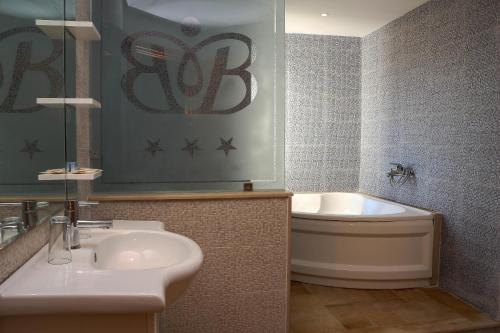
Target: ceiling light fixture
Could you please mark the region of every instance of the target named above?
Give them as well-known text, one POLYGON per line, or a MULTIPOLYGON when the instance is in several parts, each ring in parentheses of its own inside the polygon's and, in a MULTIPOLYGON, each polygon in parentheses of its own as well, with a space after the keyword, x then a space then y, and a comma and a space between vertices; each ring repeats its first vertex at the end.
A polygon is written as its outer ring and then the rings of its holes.
POLYGON ((326 13, 321 13, 322 18, 323 17, 327 17, 329 15, 326 13))

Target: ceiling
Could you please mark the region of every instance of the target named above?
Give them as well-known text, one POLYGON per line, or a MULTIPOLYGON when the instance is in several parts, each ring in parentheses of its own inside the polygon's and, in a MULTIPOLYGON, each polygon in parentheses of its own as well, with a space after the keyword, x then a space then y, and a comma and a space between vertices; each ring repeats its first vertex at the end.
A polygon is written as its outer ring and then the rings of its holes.
POLYGON ((376 30, 399 17, 418 7, 429 0, 286 0, 286 33, 293 33, 350 36, 362 37, 376 30), (322 13, 328 13, 326 17, 321 16, 322 13))
POLYGON ((175 22, 182 23, 186 20, 195 21, 205 27, 215 27, 247 24, 257 22, 267 17, 273 8, 268 0, 213 0, 209 1, 205 0, 126 0, 128 6, 164 19, 175 22))

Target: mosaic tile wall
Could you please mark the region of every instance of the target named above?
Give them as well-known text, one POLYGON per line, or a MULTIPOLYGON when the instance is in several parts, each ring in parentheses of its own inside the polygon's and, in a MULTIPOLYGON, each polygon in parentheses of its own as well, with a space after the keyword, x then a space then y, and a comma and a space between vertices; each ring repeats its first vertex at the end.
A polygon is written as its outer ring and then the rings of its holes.
POLYGON ((362 112, 360 190, 401 202, 437 210, 445 214, 445 227, 442 247, 441 286, 500 319, 500 264, 500 124, 499 62, 500 48, 499 24, 500 0, 433 0, 362 39, 362 112), (385 175, 392 161, 414 166, 417 177, 416 184, 407 184, 399 189, 391 188, 385 175))
MULTIPOLYGON (((89 60, 91 53, 91 44, 87 41, 77 40, 75 48, 76 65, 75 82, 75 89, 76 97, 94 97, 100 101, 100 97, 92 96, 90 86, 93 82, 91 81, 89 60)), ((91 167, 90 154, 91 121, 93 113, 88 111, 83 107, 76 107, 76 128, 75 135, 76 145, 75 143, 77 163, 81 167, 91 167)), ((91 14, 92 0, 77 0, 75 4, 76 6, 76 19, 84 21, 91 19, 91 14)), ((69 197, 76 198, 77 194, 83 197, 87 197, 91 192, 92 185, 91 182, 80 182, 77 183, 77 192, 75 188, 70 188, 69 197)))
POLYGON ((104 202, 90 209, 92 219, 131 219, 163 221, 167 230, 185 235, 196 241, 201 247, 204 254, 204 262, 201 270, 184 296, 168 309, 162 332, 177 333, 260 333, 264 332, 285 333, 287 320, 288 283, 289 213, 289 198, 270 199, 210 200, 127 202, 104 202))
POLYGON ((286 91, 287 95, 286 146, 286 187, 294 191, 357 191, 358 187, 360 139, 360 118, 361 106, 360 102, 361 52, 360 38, 294 34, 288 34, 286 37, 287 75, 286 91))
POLYGON ((49 223, 44 223, 39 225, 34 229, 29 232, 22 235, 12 243, 5 248, 0 250, 0 284, 4 281, 13 273, 26 262, 48 242, 49 232, 49 223))
MULTIPOLYGON (((39 221, 44 221, 28 232, 20 236, 13 242, 2 249, 0 249, 0 284, 4 281, 44 246, 48 242, 49 232, 49 223, 47 222, 51 216, 58 215, 62 215, 63 213, 61 204, 51 203, 49 208, 44 208, 39 210, 38 215, 39 221)), ((11 216, 21 216, 21 208, 19 207, 12 208, 2 207, 0 210, 0 219, 11 216)))
POLYGON ((5 218, 10 217, 17 216, 21 216, 22 212, 20 207, 0 207, 0 221, 5 218))

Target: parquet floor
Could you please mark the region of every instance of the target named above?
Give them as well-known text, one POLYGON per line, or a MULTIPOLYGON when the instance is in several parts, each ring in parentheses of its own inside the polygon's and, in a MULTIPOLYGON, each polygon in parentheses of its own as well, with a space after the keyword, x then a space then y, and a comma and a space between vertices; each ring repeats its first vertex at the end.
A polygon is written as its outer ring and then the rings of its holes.
POLYGON ((487 332, 500 332, 500 322, 497 322, 451 295, 437 288, 424 289, 382 290, 362 290, 328 287, 292 282, 291 293, 290 333, 335 333, 339 332, 358 333, 420 333, 443 332, 463 332, 487 328, 487 332))

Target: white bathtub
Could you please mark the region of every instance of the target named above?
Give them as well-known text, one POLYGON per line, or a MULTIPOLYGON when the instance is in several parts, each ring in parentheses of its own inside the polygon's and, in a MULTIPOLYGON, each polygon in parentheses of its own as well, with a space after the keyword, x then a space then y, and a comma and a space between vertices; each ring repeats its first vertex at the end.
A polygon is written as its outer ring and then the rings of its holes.
POLYGON ((349 288, 378 289, 387 289, 425 287, 436 284, 438 263, 439 235, 441 220, 437 214, 359 193, 295 193, 292 200, 292 280, 316 284, 349 288))

